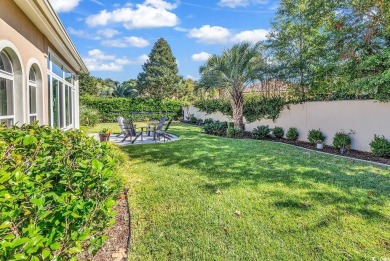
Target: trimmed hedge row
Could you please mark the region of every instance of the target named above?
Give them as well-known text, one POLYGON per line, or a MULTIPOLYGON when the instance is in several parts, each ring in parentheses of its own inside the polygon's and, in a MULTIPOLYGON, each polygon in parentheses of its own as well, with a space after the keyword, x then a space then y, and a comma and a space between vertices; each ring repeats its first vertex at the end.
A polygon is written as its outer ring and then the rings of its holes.
POLYGON ((80 104, 93 108, 99 111, 100 120, 103 122, 115 122, 120 115, 125 118, 141 120, 151 116, 147 114, 133 115, 137 112, 155 112, 152 116, 154 118, 159 118, 163 115, 168 115, 169 117, 180 118, 183 104, 181 101, 171 100, 141 99, 143 98, 100 98, 85 96, 80 98, 80 104))
POLYGON ((35 124, 9 128, 0 125, 0 260, 75 260, 77 254, 87 248, 92 254, 99 249, 104 240, 103 229, 113 223, 114 212, 112 208, 118 195, 122 182, 113 172, 116 158, 108 145, 97 142, 80 131, 69 131, 65 132, 46 126, 38 126, 35 124))

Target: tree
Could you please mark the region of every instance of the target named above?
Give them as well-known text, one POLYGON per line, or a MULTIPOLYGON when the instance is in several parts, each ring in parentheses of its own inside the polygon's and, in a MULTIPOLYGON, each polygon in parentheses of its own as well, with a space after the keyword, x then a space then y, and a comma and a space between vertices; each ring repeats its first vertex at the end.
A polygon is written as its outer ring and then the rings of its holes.
POLYGON ((201 75, 200 84, 208 89, 216 88, 223 89, 228 93, 233 114, 234 126, 244 131, 243 115, 244 93, 245 88, 256 79, 260 65, 264 62, 260 50, 260 43, 253 45, 246 42, 234 45, 231 49, 225 50, 220 56, 216 55, 212 55, 208 60, 205 65, 201 66, 199 71, 201 75))
POLYGON ((177 63, 175 58, 172 53, 170 46, 164 38, 160 38, 154 45, 149 56, 148 60, 144 63, 143 67, 143 72, 140 73, 137 78, 138 84, 138 89, 143 96, 158 98, 169 98, 173 93, 175 88, 180 80, 178 73, 177 63))
POLYGON ((120 84, 116 85, 112 93, 112 96, 115 97, 126 97, 133 98, 137 96, 138 94, 138 90, 136 89, 137 83, 138 82, 134 79, 130 79, 132 80, 125 81, 120 84))
POLYGON ((79 77, 79 88, 80 96, 89 95, 93 96, 97 96, 99 92, 99 78, 97 78, 88 74, 80 74, 79 77))

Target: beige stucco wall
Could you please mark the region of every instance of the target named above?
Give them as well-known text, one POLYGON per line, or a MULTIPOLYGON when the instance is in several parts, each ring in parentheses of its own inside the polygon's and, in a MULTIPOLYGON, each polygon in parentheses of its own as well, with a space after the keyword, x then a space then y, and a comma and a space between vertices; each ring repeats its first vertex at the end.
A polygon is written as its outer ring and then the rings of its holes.
POLYGON ((31 22, 13 1, 9 1, 2 1, 0 11, 0 42, 7 43, 11 43, 17 51, 20 56, 20 62, 22 66, 23 85, 21 86, 15 82, 15 86, 18 85, 15 91, 17 92, 15 101, 16 103, 16 120, 20 123, 28 122, 28 73, 31 65, 38 63, 37 66, 41 71, 41 81, 37 83, 39 84, 37 91, 40 90, 38 100, 41 103, 38 109, 38 116, 41 123, 48 124, 48 115, 47 111, 48 105, 47 78, 47 59, 48 43, 46 38, 31 22), (17 109, 22 107, 19 105, 22 99, 23 111, 17 109))
MULTIPOLYGON (((79 69, 72 68, 68 62, 61 55, 48 40, 46 36, 40 31, 16 4, 13 0, 1 0, 0 15, 0 51, 5 47, 7 52, 11 49, 14 50, 21 64, 21 70, 20 74, 15 75, 15 122, 21 123, 25 123, 29 121, 28 111, 28 76, 31 65, 40 72, 41 79, 37 81, 37 101, 38 105, 37 109, 38 119, 41 124, 49 124, 49 112, 48 103, 49 99, 47 69, 47 61, 49 49, 55 53, 69 68, 75 72, 79 69), (17 79, 20 78, 21 82, 17 79)), ((75 103, 77 107, 75 109, 75 126, 77 129, 79 125, 78 118, 78 100, 75 103)), ((75 83, 76 93, 76 98, 78 99, 78 82, 75 83)))
MULTIPOLYGON (((356 101, 342 101, 320 102, 309 102, 302 104, 290 105, 290 109, 284 109, 275 123, 271 120, 263 120, 248 124, 246 124, 246 130, 250 131, 260 125, 268 125, 272 127, 278 126, 282 127, 286 130, 291 127, 296 127, 300 134, 299 139, 307 142, 307 134, 309 130, 320 128, 327 137, 325 143, 331 145, 335 133, 341 130, 348 132, 352 129, 356 133, 352 136, 353 142, 351 148, 364 151, 370 151, 369 143, 373 140, 374 134, 383 135, 390 140, 390 103, 382 103, 369 100, 356 101)), ((232 120, 220 113, 208 115, 194 107, 184 108, 184 115, 187 116, 191 114, 198 118, 211 118, 223 121, 230 121, 232 120)))

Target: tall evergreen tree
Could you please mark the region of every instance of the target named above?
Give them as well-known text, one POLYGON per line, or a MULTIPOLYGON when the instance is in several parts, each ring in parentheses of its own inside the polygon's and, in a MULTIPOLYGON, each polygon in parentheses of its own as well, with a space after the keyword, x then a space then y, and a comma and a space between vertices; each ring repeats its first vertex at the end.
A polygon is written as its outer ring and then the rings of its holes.
POLYGON ((178 73, 178 69, 176 59, 173 55, 170 46, 164 38, 160 38, 154 45, 152 49, 148 59, 143 66, 143 72, 140 73, 137 78, 138 82, 138 89, 142 96, 152 97, 157 98, 169 98, 174 92, 175 87, 176 87, 180 80, 178 73))

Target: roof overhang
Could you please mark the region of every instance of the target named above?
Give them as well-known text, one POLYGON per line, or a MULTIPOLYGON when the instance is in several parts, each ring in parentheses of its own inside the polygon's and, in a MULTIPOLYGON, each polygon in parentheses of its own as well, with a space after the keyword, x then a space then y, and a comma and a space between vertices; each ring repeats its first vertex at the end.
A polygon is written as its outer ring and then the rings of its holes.
POLYGON ((47 38, 53 46, 67 61, 76 71, 76 73, 88 73, 88 70, 81 57, 74 45, 62 23, 48 0, 14 0, 19 7, 35 25, 47 38))

